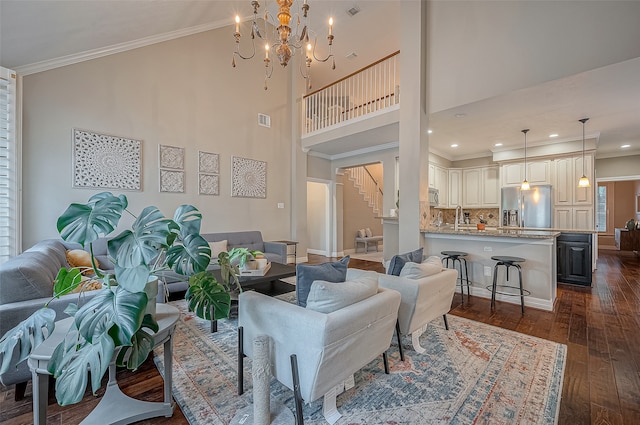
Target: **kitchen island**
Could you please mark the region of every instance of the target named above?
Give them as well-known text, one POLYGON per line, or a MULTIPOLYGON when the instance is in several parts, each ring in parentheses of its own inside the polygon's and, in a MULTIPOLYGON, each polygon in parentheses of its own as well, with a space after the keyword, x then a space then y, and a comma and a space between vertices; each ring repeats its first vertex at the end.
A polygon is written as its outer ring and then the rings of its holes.
MULTIPOLYGON (((441 252, 447 250, 468 252, 467 258, 469 278, 472 284, 470 293, 474 296, 490 298, 492 293, 486 287, 492 284, 494 266, 497 262, 490 258, 497 255, 516 256, 526 259, 526 263, 521 263, 524 289, 529 290, 532 295, 525 297, 525 306, 552 311, 556 297, 557 287, 557 244, 556 239, 560 232, 549 230, 493 229, 482 231, 471 229, 457 229, 446 227, 422 229, 424 236, 424 254, 441 256, 441 252)), ((507 296, 497 294, 496 300, 519 304, 519 297, 507 296)), ((510 273, 510 285, 517 286, 517 273, 510 273)), ((504 284, 504 268, 500 269, 497 284, 504 284)))

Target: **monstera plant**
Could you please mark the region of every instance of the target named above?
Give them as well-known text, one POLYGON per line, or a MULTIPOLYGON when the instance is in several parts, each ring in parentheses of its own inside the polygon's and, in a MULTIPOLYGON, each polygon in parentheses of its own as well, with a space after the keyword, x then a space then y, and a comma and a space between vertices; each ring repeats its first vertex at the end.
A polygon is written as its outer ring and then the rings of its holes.
MULTIPOLYGON (((153 332, 157 331, 158 326, 153 317, 145 312, 149 300, 144 288, 153 276, 169 270, 189 277, 189 289, 186 295, 190 310, 205 319, 219 319, 229 316, 230 300, 228 285, 222 285, 210 274, 205 271, 211 259, 211 252, 208 242, 200 235, 201 213, 190 204, 178 207, 172 219, 166 217, 154 206, 145 207, 135 219, 130 228, 109 239, 107 246, 109 256, 115 267, 112 275, 99 268, 93 257, 93 243, 99 238, 108 237, 115 232, 124 213, 129 214, 127 197, 104 192, 91 197, 86 204, 71 204, 58 220, 57 227, 63 240, 80 244, 91 252, 94 278, 102 281, 103 289, 83 304, 72 304, 64 311, 75 319, 70 331, 73 335, 65 339, 54 351, 49 364, 49 372, 56 378, 56 398, 61 406, 81 401, 90 375, 93 393, 97 391, 110 362, 116 354, 116 364, 134 370, 145 361, 153 347, 153 332)), ((51 333, 55 326, 55 312, 45 306, 0 338, 0 374, 27 358, 33 349, 51 333)), ((71 292, 83 283, 80 269, 60 269, 54 284, 54 298, 71 292)))

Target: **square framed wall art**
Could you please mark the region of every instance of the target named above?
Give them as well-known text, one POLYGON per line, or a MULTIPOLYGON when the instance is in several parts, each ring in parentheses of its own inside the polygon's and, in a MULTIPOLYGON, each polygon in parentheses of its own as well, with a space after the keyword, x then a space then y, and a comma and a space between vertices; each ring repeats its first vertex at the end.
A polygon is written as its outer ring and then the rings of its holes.
POLYGON ((184 171, 177 171, 160 169, 160 192, 184 193, 184 171))
POLYGON ((266 178, 267 164, 265 161, 261 161, 240 157, 232 156, 232 197, 262 198, 266 198, 266 178))
POLYGON ((210 195, 219 196, 219 176, 211 174, 199 174, 199 195, 210 195))
POLYGON ((72 185, 76 188, 99 188, 141 191, 141 148, 141 141, 127 138, 108 135, 86 130, 73 129, 72 139, 73 143, 73 168, 72 185))
POLYGON ((184 148, 180 147, 169 146, 163 145, 159 145, 159 167, 163 169, 169 169, 184 170, 184 148))

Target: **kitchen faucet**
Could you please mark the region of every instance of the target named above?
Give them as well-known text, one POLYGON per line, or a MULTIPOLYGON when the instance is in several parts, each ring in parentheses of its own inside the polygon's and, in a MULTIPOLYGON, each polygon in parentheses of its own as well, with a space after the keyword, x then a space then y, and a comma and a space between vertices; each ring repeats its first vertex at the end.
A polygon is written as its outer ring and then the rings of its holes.
POLYGON ((455 215, 454 230, 457 231, 459 230, 459 222, 462 218, 463 214, 462 207, 459 205, 457 205, 455 211, 455 215))

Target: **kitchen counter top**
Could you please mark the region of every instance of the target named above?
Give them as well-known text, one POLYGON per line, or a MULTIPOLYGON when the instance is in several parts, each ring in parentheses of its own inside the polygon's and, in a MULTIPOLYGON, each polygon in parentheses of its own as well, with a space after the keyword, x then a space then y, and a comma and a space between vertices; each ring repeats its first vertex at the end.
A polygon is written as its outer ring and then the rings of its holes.
POLYGON ((487 230, 481 231, 474 228, 461 228, 457 231, 452 227, 431 227, 422 230, 423 233, 432 234, 470 236, 502 237, 517 238, 542 239, 548 239, 557 237, 562 232, 551 230, 530 229, 508 228, 488 228, 487 230))

